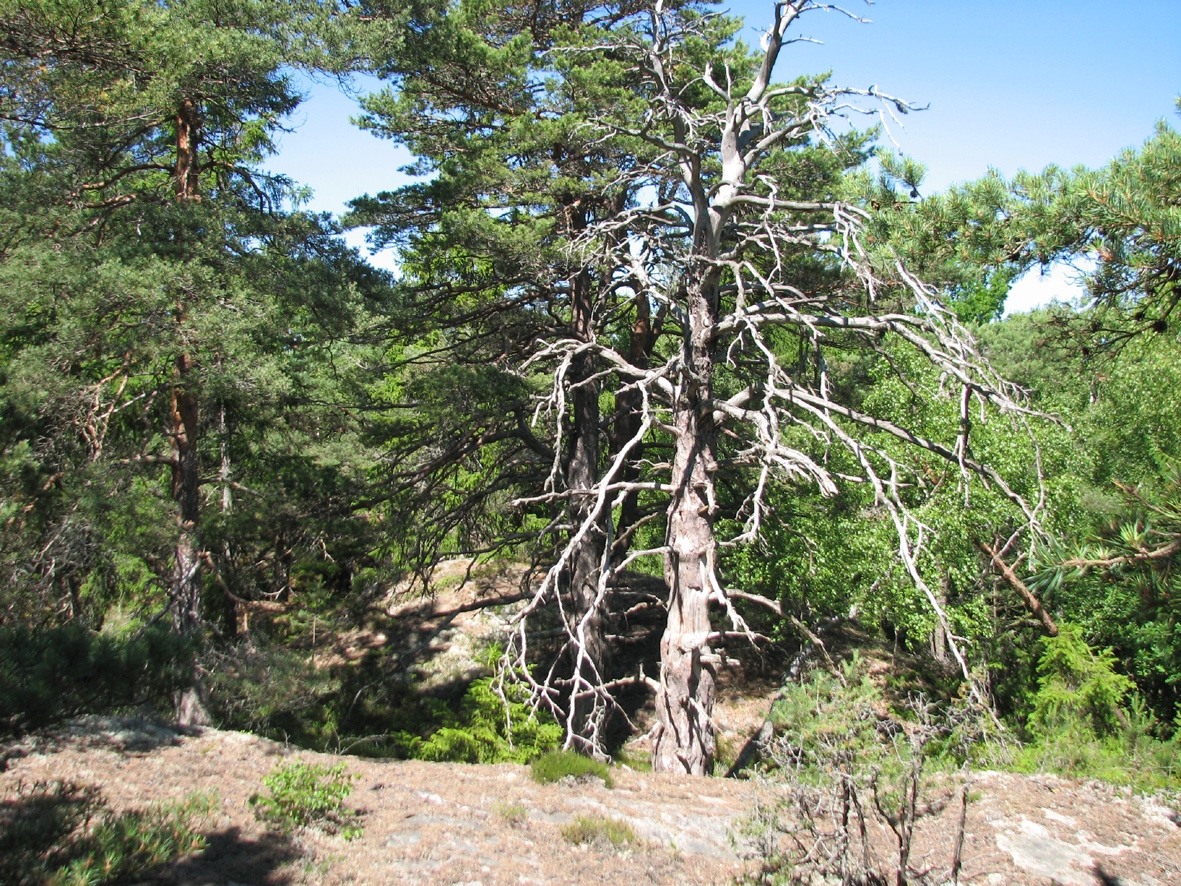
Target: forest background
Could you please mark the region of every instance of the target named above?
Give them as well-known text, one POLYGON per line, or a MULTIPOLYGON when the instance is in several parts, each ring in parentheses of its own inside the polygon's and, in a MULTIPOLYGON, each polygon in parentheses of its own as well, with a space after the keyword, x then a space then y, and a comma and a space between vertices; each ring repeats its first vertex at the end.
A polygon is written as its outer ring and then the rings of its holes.
POLYGON ((284 647, 296 623, 355 608, 410 575, 429 593, 433 564, 455 556, 531 563, 536 591, 498 665, 496 704, 533 705, 562 725, 560 741, 594 755, 608 752, 618 689, 628 680, 653 689, 660 713, 654 765, 703 773, 716 761, 710 719, 717 647, 749 642, 819 645, 824 627, 848 619, 932 661, 947 690, 992 711, 1032 747, 1089 746, 1105 767, 1122 759, 1174 779, 1181 657, 1174 565, 1181 547, 1177 354, 1178 137, 1167 124, 1105 165, 981 179, 930 191, 916 162, 878 149, 877 113, 911 109, 836 71, 830 83, 790 61, 797 24, 823 20, 820 3, 780 3, 771 38, 736 45, 734 26, 691 4, 512 7, 267 2, 103 3, 0 3, 4 29, 0 372, 4 728, 16 733, 85 709, 166 703, 180 719, 282 732, 321 746, 379 732, 378 753, 411 754, 479 699, 432 718, 405 701, 393 674, 323 675, 284 647), (359 71, 382 79, 362 105, 367 128, 406 147, 421 175, 412 181, 378 170, 345 219, 397 253, 396 272, 372 266, 343 242, 339 220, 300 210, 300 183, 275 174, 274 143, 301 102, 294 76, 347 77, 359 71), (1000 319, 1014 279, 1060 260, 1089 269, 1082 301, 1000 319), (667 622, 660 654, 632 681, 611 646, 612 618, 635 603, 653 595, 667 622), (548 611, 561 640, 543 655, 528 645, 524 625, 548 611), (277 611, 284 617, 262 628, 249 614, 277 611))

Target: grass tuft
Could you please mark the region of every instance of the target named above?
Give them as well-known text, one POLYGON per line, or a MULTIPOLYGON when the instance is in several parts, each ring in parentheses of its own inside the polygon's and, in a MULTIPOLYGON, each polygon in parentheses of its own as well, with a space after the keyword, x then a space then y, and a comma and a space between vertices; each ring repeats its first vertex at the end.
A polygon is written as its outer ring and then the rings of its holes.
POLYGON ((577 781, 583 781, 589 778, 600 778, 608 788, 613 787, 613 780, 608 766, 604 763, 567 750, 554 750, 534 759, 530 765, 533 779, 539 783, 555 783, 567 778, 577 781))
POLYGON ((599 815, 577 816, 572 823, 561 828, 562 836, 568 841, 576 845, 585 845, 607 850, 622 850, 630 848, 638 843, 638 838, 631 826, 621 819, 599 815))

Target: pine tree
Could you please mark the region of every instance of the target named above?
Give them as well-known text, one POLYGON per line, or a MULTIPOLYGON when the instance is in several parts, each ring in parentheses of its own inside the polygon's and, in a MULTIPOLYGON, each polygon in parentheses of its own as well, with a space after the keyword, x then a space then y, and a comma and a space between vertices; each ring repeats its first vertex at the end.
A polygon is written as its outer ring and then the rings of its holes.
MULTIPOLYGON (((385 285, 337 242, 332 225, 282 209, 295 194, 290 182, 259 171, 274 134, 299 101, 289 69, 340 64, 329 52, 348 36, 332 4, 288 2, 77 3, 3 3, 5 79, 3 97, 3 253, 0 271, 10 283, 3 352, 7 410, 20 421, 13 433, 24 461, 9 474, 23 501, 9 537, 22 552, 23 575, 78 598, 81 585, 103 576, 167 585, 174 628, 182 636, 198 639, 206 629, 202 573, 214 561, 203 534, 204 488, 217 467, 224 516, 236 483, 230 449, 246 424, 293 424, 309 370, 304 355, 324 354, 348 335, 363 305, 358 289, 385 285), (167 472, 167 495, 160 496, 159 470, 167 472), (160 529, 170 509, 171 540, 160 529), (246 401, 256 414, 236 419, 246 401), (126 547, 108 543, 112 535, 128 539, 126 547)), ((181 698, 181 719, 205 717, 194 692, 181 698)))
MULTIPOLYGON (((871 239, 872 211, 839 173, 863 157, 864 137, 836 135, 831 125, 854 94, 879 99, 878 93, 834 88, 821 76, 776 83, 773 75, 797 18, 821 6, 805 1, 775 4, 775 23, 756 52, 733 39, 738 24, 693 3, 562 10, 571 27, 528 37, 482 6, 460 4, 449 21, 463 33, 455 61, 424 78, 402 77, 400 102, 374 101, 372 125, 407 143, 436 179, 359 205, 411 247, 411 283, 444 298, 450 312, 434 340, 484 344, 498 374, 533 396, 534 431, 515 422, 519 451, 549 451, 552 467, 542 488, 518 498, 518 506, 557 508, 549 527, 562 533, 546 578, 519 626, 511 652, 524 659, 524 618, 563 585, 587 552, 588 594, 565 622, 574 676, 563 683, 552 673, 530 677, 540 699, 566 698, 567 729, 578 727, 578 699, 610 705, 595 621, 620 570, 648 555, 663 558, 667 616, 658 678, 642 675, 657 692, 656 767, 699 774, 710 770, 714 754, 712 712, 720 642, 748 631, 732 602, 720 564, 725 546, 759 536, 775 477, 833 494, 850 475, 859 475, 898 531, 900 560, 924 589, 915 555, 925 533, 899 490, 909 467, 876 441, 884 435, 959 466, 960 476, 983 473, 1033 516, 1019 494, 971 454, 969 403, 1014 405, 1003 386, 978 363, 963 331, 933 293, 871 239), (826 360, 843 352, 864 352, 904 375, 907 363, 891 362, 890 349, 911 350, 959 401, 958 417, 938 440, 863 410, 863 400, 833 387, 826 360), (597 444, 593 471, 577 474, 578 446, 597 428, 589 392, 614 431, 597 444), (664 536, 646 549, 605 552, 645 519, 664 536), (834 470, 831 448, 846 450, 849 475, 834 470), (513 319, 496 338, 484 318, 513 319), (731 631, 714 626, 715 608, 731 619, 731 631), (623 516, 633 500, 647 516, 623 516), (422 196, 432 211, 412 214, 422 196), (722 526, 736 527, 734 537, 718 538, 722 526)), ((591 729, 579 737, 593 749, 602 738, 591 729)), ((925 592, 944 622, 937 595, 925 592)), ((519 405, 501 414, 530 414, 519 405)))

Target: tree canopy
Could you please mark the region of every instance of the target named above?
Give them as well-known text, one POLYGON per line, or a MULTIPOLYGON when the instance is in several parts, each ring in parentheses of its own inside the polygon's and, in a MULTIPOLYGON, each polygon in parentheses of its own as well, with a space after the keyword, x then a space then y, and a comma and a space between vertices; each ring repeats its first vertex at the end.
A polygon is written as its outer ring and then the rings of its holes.
MULTIPOLYGON (((118 614, 141 630, 164 618, 179 642, 225 651, 257 612, 307 587, 351 605, 410 571, 428 592, 433 568, 445 557, 529 559, 527 601, 507 632, 500 673, 525 685, 505 696, 547 711, 562 724, 566 746, 601 757, 625 714, 618 695, 636 686, 654 695, 653 762, 659 769, 704 774, 715 764, 713 708, 726 647, 789 635, 816 644, 819 623, 853 614, 934 656, 977 704, 1042 723, 1028 636, 1044 633, 1115 647, 1158 715, 1175 717, 1177 500, 1176 366, 1178 135, 1168 126, 1103 169, 992 176, 921 198, 921 165, 878 150, 875 114, 912 110, 904 100, 793 67, 801 20, 830 9, 818 0, 779 1, 758 47, 741 41, 739 21, 698 0, 510 5, 385 2, 0 0, 0 575, 3 624, 99 631, 118 614), (397 274, 378 272, 342 243, 340 222, 299 210, 300 186, 264 168, 299 101, 295 71, 334 77, 365 69, 385 82, 361 101, 359 125, 410 150, 414 183, 357 197, 344 224, 364 226, 399 258, 397 274), (1032 266, 1080 256, 1091 263, 1088 304, 1000 320, 1009 283, 1032 266), (618 622, 639 608, 660 613, 659 657, 636 670, 618 654, 618 622), (555 619, 556 648, 531 646, 531 626, 555 619)), ((175 699, 181 718, 207 718, 205 674, 194 663, 175 699)))
MULTIPOLYGON (((848 482, 864 482, 897 531, 905 570, 923 586, 916 554, 928 534, 903 490, 926 481, 886 440, 909 444, 958 467, 963 484, 975 473, 1002 489, 1026 521, 1037 523, 1037 492, 1031 502, 973 454, 971 408, 998 409, 1016 421, 1026 410, 974 354, 968 335, 933 292, 871 238, 873 215, 856 178, 843 175, 867 158, 867 135, 840 128, 850 97, 904 104, 872 91, 834 87, 823 77, 774 78, 797 18, 821 7, 803 2, 777 5, 775 22, 758 51, 735 41, 736 22, 692 4, 597 9, 532 43, 509 21, 481 6, 460 4, 453 13, 463 58, 487 57, 481 81, 469 83, 451 69, 399 76, 397 92, 370 99, 367 125, 402 141, 422 157, 432 181, 357 202, 357 219, 380 224, 384 239, 407 244, 405 282, 447 337, 414 357, 450 376, 456 358, 513 393, 513 408, 490 403, 499 431, 428 422, 430 433, 451 432, 444 459, 410 461, 424 475, 452 472, 483 443, 516 447, 511 460, 481 448, 486 462, 519 489, 520 508, 559 508, 542 533, 557 531, 552 562, 531 606, 564 599, 569 669, 534 680, 534 691, 566 716, 570 735, 598 751, 603 713, 613 705, 601 637, 608 594, 622 570, 646 557, 662 557, 668 619, 658 676, 657 764, 698 774, 711 768, 715 645, 748 629, 726 589, 725 549, 758 539, 774 487, 813 486, 828 496, 848 482), (829 361, 853 360, 907 386, 930 370, 926 390, 960 403, 952 421, 916 430, 910 415, 869 413, 863 391, 845 389, 829 361), (716 605, 731 618, 729 629, 715 628, 710 613, 716 605)), ((525 664, 525 611, 509 654, 525 664)))

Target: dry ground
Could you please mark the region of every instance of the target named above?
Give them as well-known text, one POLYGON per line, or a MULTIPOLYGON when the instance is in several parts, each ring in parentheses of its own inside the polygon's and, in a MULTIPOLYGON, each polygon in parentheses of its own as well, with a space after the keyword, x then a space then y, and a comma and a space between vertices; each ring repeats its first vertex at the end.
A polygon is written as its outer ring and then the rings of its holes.
MULTIPOLYGON (((295 759, 329 763, 339 758, 290 749, 254 736, 211 729, 188 735, 140 721, 89 717, 62 730, 31 736, 2 750, 8 763, 0 778, 0 803, 13 803, 21 783, 63 779, 97 786, 115 809, 130 809, 203 791, 216 791, 218 801, 203 849, 138 882, 178 884, 421 884, 425 886, 507 886, 519 884, 602 884, 606 886, 725 884, 758 864, 738 837, 755 804, 774 802, 774 789, 735 779, 692 779, 618 770, 613 790, 598 782, 538 785, 525 767, 513 765, 475 766, 344 758, 357 779, 348 803, 362 814, 363 836, 353 841, 308 830, 286 837, 271 832, 257 820, 249 800, 273 766, 295 759), (628 821, 640 841, 627 850, 573 845, 561 832, 576 816, 594 813, 628 821)), ((961 882, 1021 886, 1116 884, 1123 886, 1174 886, 1181 883, 1181 829, 1167 809, 1117 790, 1045 777, 980 772, 974 776, 961 882)), ((934 867, 947 867, 955 809, 923 821, 916 856, 934 867)))
MULTIPOLYGON (((356 779, 348 804, 359 812, 364 834, 354 842, 315 831, 277 835, 257 819, 249 799, 264 790, 263 779, 275 766, 298 759, 330 763, 342 758, 296 750, 252 735, 210 729, 188 734, 135 719, 85 718, 66 727, 0 746, 0 824, 17 809, 23 784, 60 781, 96 786, 114 809, 128 810, 209 790, 217 794, 216 812, 204 828, 207 847, 137 882, 198 886, 350 884, 429 886, 514 886, 525 884, 720 886, 757 870, 761 858, 743 831, 756 809, 793 800, 782 789, 743 780, 678 778, 616 768, 613 790, 598 782, 538 785, 521 765, 480 766, 343 758, 356 779), (628 848, 574 845, 562 832, 576 817, 595 814, 626 821, 639 840, 628 848)), ((998 886, 1181 886, 1181 818, 1155 803, 1110 788, 1049 777, 984 772, 972 775, 960 882, 998 886)), ((435 576, 442 590, 430 601, 395 592, 376 602, 355 625, 328 631, 313 625, 305 646, 318 668, 377 659, 384 673, 403 674, 421 688, 466 684, 482 672, 478 653, 501 634, 529 580, 522 567, 474 575, 453 563, 435 576)), ((776 690, 776 661, 761 670, 748 660, 724 671, 715 718, 731 757, 761 726, 776 690)), ((913 862, 939 871, 948 869, 958 816, 955 803, 920 822, 913 862)), ((633 668, 652 656, 659 623, 635 619, 623 626, 636 634, 633 668)), ((641 702, 632 715, 637 731, 628 747, 630 759, 642 757, 648 712, 641 702)))

